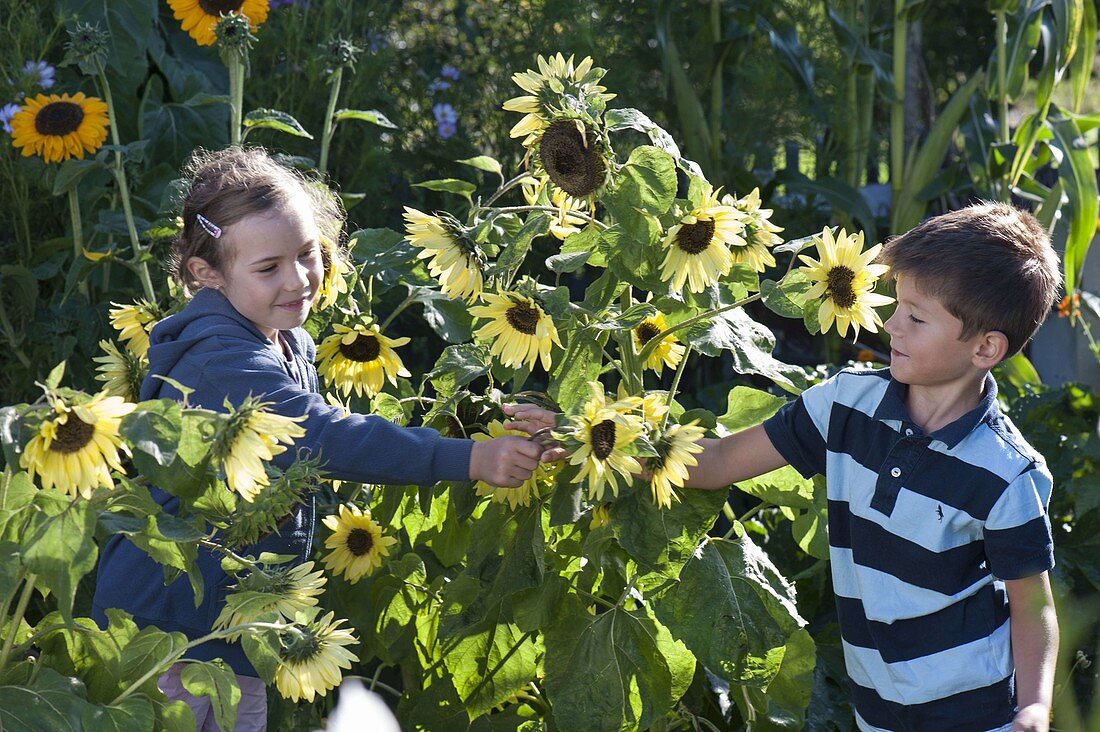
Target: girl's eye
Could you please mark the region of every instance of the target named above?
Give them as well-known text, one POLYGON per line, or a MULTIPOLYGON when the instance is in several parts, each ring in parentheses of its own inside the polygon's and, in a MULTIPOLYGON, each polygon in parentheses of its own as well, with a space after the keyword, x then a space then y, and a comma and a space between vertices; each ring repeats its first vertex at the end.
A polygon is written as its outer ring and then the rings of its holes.
POLYGON ((277 268, 277 266, 273 264, 258 270, 259 273, 265 274, 274 272, 277 268))
POLYGON ((914 323, 920 324, 924 322, 911 314, 908 316, 910 320, 914 323))

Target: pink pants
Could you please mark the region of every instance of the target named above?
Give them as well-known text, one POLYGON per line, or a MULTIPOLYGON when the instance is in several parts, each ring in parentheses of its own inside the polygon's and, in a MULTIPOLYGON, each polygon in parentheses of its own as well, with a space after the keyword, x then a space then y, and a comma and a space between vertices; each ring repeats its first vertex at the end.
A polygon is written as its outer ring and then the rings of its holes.
MULTIPOLYGON (((256 677, 235 675, 241 693, 234 730, 225 732, 265 732, 267 719, 267 698, 266 687, 263 681, 256 677)), ((183 701, 191 708, 196 721, 196 732, 222 732, 216 722, 211 700, 208 696, 197 697, 189 693, 183 685, 180 676, 185 664, 181 662, 173 665, 168 671, 158 678, 158 686, 166 695, 170 701, 183 701)))

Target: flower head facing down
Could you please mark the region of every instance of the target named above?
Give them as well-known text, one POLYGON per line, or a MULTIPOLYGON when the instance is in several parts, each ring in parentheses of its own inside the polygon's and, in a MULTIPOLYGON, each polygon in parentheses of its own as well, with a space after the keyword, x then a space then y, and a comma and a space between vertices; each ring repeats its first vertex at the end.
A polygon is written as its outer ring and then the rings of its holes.
POLYGON ((615 95, 609 94, 599 83, 606 71, 594 66, 590 56, 575 64, 573 55, 567 59, 559 52, 547 59, 539 55, 537 59, 538 71, 530 69, 513 75, 512 81, 528 94, 507 100, 502 108, 525 115, 510 131, 510 137, 525 137, 524 146, 529 147, 551 120, 566 111, 585 112, 593 118, 598 116, 615 95))
POLYGON ((418 259, 429 259, 429 273, 439 280, 443 294, 451 298, 471 302, 481 295, 483 284, 483 258, 475 245, 462 234, 458 222, 447 216, 433 216, 409 207, 405 207, 406 236, 412 245, 420 248, 418 259))
POLYGON ((101 365, 96 367, 96 379, 104 383, 104 391, 110 396, 117 396, 129 402, 138 402, 141 384, 148 371, 148 362, 143 356, 139 356, 127 349, 119 349, 112 341, 104 340, 99 343, 104 355, 95 357, 91 360, 101 365))
POLYGON ((101 147, 106 139, 109 122, 107 104, 95 97, 87 97, 82 92, 75 94, 49 95, 39 94, 33 99, 28 97, 20 110, 11 118, 12 141, 14 146, 22 149, 22 156, 38 155, 45 163, 62 162, 71 158, 83 159, 86 153, 93 153, 101 147))
POLYGON ((516 292, 505 292, 498 294, 484 294, 482 299, 488 304, 469 307, 470 315, 490 320, 475 332, 475 337, 480 340, 492 340, 491 354, 499 359, 502 364, 509 367, 519 367, 524 365, 532 369, 539 360, 544 370, 549 371, 551 366, 551 351, 553 346, 562 347, 557 330, 552 319, 533 298, 516 292))
POLYGON ((119 433, 120 420, 137 406, 118 397, 101 392, 89 400, 79 403, 52 394, 49 398, 53 413, 42 420, 20 457, 20 463, 32 480, 38 476, 43 489, 56 489, 69 495, 89 498, 96 487, 112 488, 114 483, 110 475, 110 470, 123 471, 119 453, 130 454, 119 433))
POLYGON ((761 202, 759 188, 755 188, 751 193, 739 200, 728 194, 722 198, 722 204, 732 206, 743 214, 744 231, 739 243, 736 239, 731 246, 731 255, 735 263, 746 263, 758 272, 763 272, 768 267, 776 265, 770 249, 783 241, 778 232, 784 230, 770 221, 772 210, 759 208, 761 202))
POLYGON ((305 419, 305 415, 298 417, 288 417, 267 411, 265 403, 249 397, 235 410, 227 400, 226 406, 229 411, 226 424, 215 439, 212 449, 213 456, 221 460, 228 487, 250 503, 259 491, 270 484, 270 479, 263 463, 282 453, 297 439, 305 435, 305 430, 297 424, 305 419))
POLYGON ((550 225, 550 234, 560 240, 564 240, 569 236, 580 231, 585 226, 585 219, 575 214, 584 212, 585 202, 571 196, 551 183, 547 175, 528 177, 521 182, 521 190, 524 198, 528 205, 552 205, 556 210, 550 225))
POLYGON ((798 258, 807 265, 799 269, 814 283, 807 293, 808 298, 822 298, 818 315, 821 331, 825 332, 835 323, 840 337, 845 337, 850 324, 857 336, 860 326, 874 333, 883 324, 874 308, 893 302, 893 298, 877 294, 873 291, 877 280, 889 270, 886 265, 872 263, 882 248, 879 244, 863 252, 863 232, 849 236, 843 228, 835 239, 832 230, 826 226, 817 242, 819 261, 802 254, 798 258))
POLYGON ((390 547, 398 543, 395 538, 384 535, 382 527, 373 519, 369 510, 361 510, 357 505, 341 504, 337 514, 326 517, 322 522, 333 532, 325 541, 325 547, 331 551, 322 559, 329 571, 340 573, 352 584, 373 573, 390 553, 390 547))
MULTIPOLYGON (((665 366, 674 369, 678 366, 686 351, 686 347, 677 340, 675 336, 670 334, 662 337, 646 359, 643 367, 651 369, 660 374, 665 366)), ((640 352, 646 345, 661 333, 668 328, 663 314, 659 312, 647 318, 633 328, 633 336, 636 350, 640 352)))
POLYGON ((150 334, 152 327, 164 316, 159 308, 145 300, 140 299, 129 305, 122 305, 112 302, 113 307, 109 312, 111 325, 120 333, 120 338, 125 344, 128 351, 140 357, 146 357, 150 346, 150 334))
POLYGON ((352 273, 353 269, 345 253, 326 237, 322 237, 321 241, 326 265, 324 277, 316 297, 317 308, 323 310, 334 306, 341 295, 349 292, 348 276, 352 273))
POLYGON ((639 406, 636 399, 608 403, 602 386, 597 382, 588 382, 591 396, 580 414, 571 417, 565 429, 553 433, 554 438, 564 443, 567 449, 575 446, 568 463, 581 468, 571 482, 578 483, 587 482, 589 500, 602 501, 607 487, 614 496, 618 495, 620 479, 628 485, 633 481, 633 474, 641 471, 640 463, 628 451, 644 430, 642 418, 632 412, 639 406))
POLYGON ((360 659, 345 647, 359 643, 349 629, 339 627, 346 621, 342 620, 333 621, 334 614, 330 612, 323 616, 312 620, 300 617, 294 627, 280 633, 279 663, 275 675, 276 688, 282 697, 297 702, 301 700, 312 702, 316 696, 324 696, 341 681, 341 669, 350 669, 351 663, 360 659))
POLYGON ((261 24, 266 21, 269 11, 269 0, 168 0, 168 4, 173 12, 174 17, 181 22, 181 27, 201 46, 213 45, 216 39, 215 30, 222 16, 237 13, 248 18, 251 32, 255 32, 261 24))
POLYGON ((686 281, 691 292, 702 292, 728 273, 735 262, 730 247, 743 247, 745 242, 741 235, 744 229, 743 214, 734 207, 719 203, 716 192, 707 192, 697 207, 669 229, 663 243, 667 251, 661 266, 661 280, 670 281, 673 291, 681 291, 686 281))
POLYGON ((556 186, 575 199, 589 200, 604 186, 608 177, 608 166, 597 135, 578 119, 557 119, 543 129, 536 146, 539 166, 556 186))
MULTIPOLYGON (((315 562, 309 561, 293 566, 264 566, 261 571, 251 571, 239 578, 237 583, 226 596, 226 603, 213 625, 214 630, 223 630, 254 621, 269 613, 275 613, 285 620, 293 621, 297 614, 318 604, 318 596, 322 593, 327 580, 322 570, 314 571, 315 562)), ((228 638, 236 639, 240 633, 234 633, 228 638)))
POLYGON ((670 427, 655 440, 657 456, 651 459, 648 466, 651 470, 650 486, 655 504, 667 509, 671 507, 672 500, 679 500, 674 491, 677 487, 682 488, 687 480, 689 467, 697 465, 697 461, 694 455, 703 452, 703 447, 697 443, 705 436, 705 430, 694 421, 687 424, 677 424, 670 427))
POLYGON ((335 334, 325 339, 317 349, 319 372, 327 382, 347 396, 354 390, 356 394, 372 397, 381 392, 386 380, 396 387, 398 376, 410 376, 395 349, 411 342, 409 337, 391 338, 382 335, 378 324, 361 321, 349 327, 338 324, 333 325, 335 334))

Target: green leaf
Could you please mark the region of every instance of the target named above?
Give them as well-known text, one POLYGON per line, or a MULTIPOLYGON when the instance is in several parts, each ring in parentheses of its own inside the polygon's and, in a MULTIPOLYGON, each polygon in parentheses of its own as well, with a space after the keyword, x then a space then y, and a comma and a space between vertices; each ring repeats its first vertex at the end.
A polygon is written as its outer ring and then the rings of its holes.
POLYGON ((732 353, 734 370, 743 374, 758 374, 769 378, 786 390, 797 393, 809 386, 803 370, 777 360, 770 354, 775 344, 774 336, 765 326, 755 321, 741 308, 736 308, 691 326, 680 332, 680 337, 690 343, 698 350, 708 356, 716 357, 727 350, 732 353))
POLYGON ((424 378, 430 380, 440 396, 448 396, 456 390, 489 372, 492 363, 488 346, 474 343, 464 343, 446 347, 433 368, 424 378))
POLYGON ((135 730, 153 729, 156 716, 152 701, 144 695, 131 695, 117 705, 85 708, 81 721, 85 729, 100 732, 131 732, 135 730))
POLYGON ((769 504, 797 508, 810 508, 813 503, 813 486, 811 481, 802 477, 795 469, 788 465, 762 475, 738 483, 736 487, 743 492, 756 497, 769 504))
POLYGON ((778 672, 765 689, 754 687, 744 687, 745 696, 757 712, 752 730, 762 732, 779 732, 804 729, 806 713, 814 683, 814 671, 816 663, 816 646, 810 634, 803 628, 793 633, 783 649, 778 672))
POLYGON ((596 337, 583 328, 575 327, 567 334, 565 354, 553 365, 548 393, 564 411, 568 411, 588 398, 587 382, 598 378, 602 370, 602 344, 606 336, 596 337))
POLYGON ((234 672, 221 660, 202 663, 187 663, 180 675, 181 682, 189 693, 197 697, 210 697, 216 721, 221 730, 228 730, 234 728, 236 724, 237 708, 241 694, 234 672))
POLYGON ((415 621, 418 613, 425 612, 428 595, 420 589, 428 586, 424 562, 417 554, 411 553, 386 562, 383 566, 384 570, 362 580, 356 585, 331 582, 326 594, 332 593, 339 606, 347 609, 349 622, 360 631, 363 643, 370 652, 388 663, 395 664, 410 655, 414 657, 415 621))
POLYGON ((461 164, 466 165, 484 171, 494 173, 503 177, 501 164, 493 158, 485 155, 478 156, 456 161, 461 164))
POLYGON ((414 187, 421 187, 433 191, 454 193, 460 195, 469 200, 477 187, 472 183, 454 178, 441 179, 431 180, 413 184, 414 187))
POLYGON ((824 476, 817 475, 812 478, 813 492, 813 503, 811 508, 800 513, 792 523, 791 530, 792 536, 801 549, 814 558, 825 560, 829 559, 827 503, 827 490, 824 476))
POLYGON ((89 706, 83 697, 83 684, 77 679, 64 677, 52 668, 40 667, 33 681, 25 685, 0 685, 0 730, 33 730, 37 732, 79 732, 83 730, 82 717, 89 706))
POLYGON ((560 251, 562 256, 584 252, 589 253, 588 264, 597 267, 606 267, 606 258, 600 250, 602 230, 594 224, 590 224, 583 229, 566 237, 562 244, 560 251))
POLYGON ((563 253, 550 256, 545 261, 547 268, 558 274, 575 272, 581 269, 586 263, 593 253, 584 251, 563 253))
MULTIPOLYGON (((637 109, 629 108, 607 110, 603 117, 609 133, 626 129, 633 129, 646 134, 654 146, 667 153, 677 160, 681 160, 681 153, 674 139, 664 129, 657 125, 646 115, 637 109)), ((697 165, 686 160, 687 167, 697 169, 697 165)), ((701 176, 701 171, 696 170, 697 174, 701 176)))
POLYGON ((1049 123, 1055 136, 1055 145, 1063 152, 1063 159, 1058 171, 1069 201, 1068 231, 1064 257, 1065 290, 1072 293, 1077 286, 1083 264, 1096 229, 1098 213, 1098 192, 1095 167, 1092 162, 1088 144, 1073 119, 1062 115, 1061 111, 1056 105, 1052 105, 1052 114, 1049 123))
POLYGON ((424 319, 435 332, 446 342, 454 344, 463 343, 472 339, 473 335, 473 319, 465 303, 451 299, 436 290, 430 290, 435 296, 425 297, 421 300, 424 319))
POLYGON ((1077 39, 1076 46, 1077 51, 1070 61, 1069 74, 1073 92, 1073 108, 1075 112, 1079 112, 1087 92, 1094 62, 1094 54, 1097 38, 1097 15, 1094 0, 1082 0, 1082 19, 1080 27, 1080 34, 1077 39))
POLYGON ((355 243, 352 253, 361 277, 365 279, 388 271, 395 270, 402 273, 410 271, 416 262, 417 248, 407 242, 402 234, 387 228, 360 229, 350 236, 355 243))
POLYGON ((242 121, 242 125, 245 129, 242 139, 255 129, 273 129, 290 135, 310 139, 314 139, 294 117, 287 113, 278 110, 262 108, 248 112, 242 121))
POLYGON ((85 159, 70 159, 61 164, 54 179, 52 193, 56 196, 66 195, 71 190, 77 187, 82 180, 90 173, 95 170, 103 170, 107 169, 98 159, 92 158, 85 159))
POLYGON ((549 232, 551 217, 545 213, 535 213, 528 217, 519 231, 514 237, 509 237, 506 245, 495 263, 490 269, 490 274, 495 274, 504 282, 510 282, 526 257, 532 242, 536 238, 549 232))
MULTIPOLYGON (((62 498, 42 507, 49 517, 40 523, 23 545, 23 561, 29 571, 38 575, 38 587, 47 588, 55 594, 59 609, 66 623, 72 624, 72 607, 77 585, 82 577, 94 568, 98 550, 93 540, 98 512, 92 509, 92 502, 78 498, 71 502, 62 498)), ((40 493, 36 500, 39 505, 45 493, 40 493)))
POLYGON ((583 512, 581 493, 582 489, 579 483, 564 482, 559 480, 555 487, 550 499, 550 526, 559 526, 571 524, 580 518, 583 512))
POLYGON ((606 197, 605 204, 620 211, 639 210, 654 216, 666 214, 671 207, 676 191, 675 162, 671 155, 655 147, 641 146, 634 149, 616 178, 615 189, 606 197))
POLYGON ((354 120, 363 121, 383 127, 397 130, 397 126, 393 123, 382 113, 376 110, 341 109, 335 112, 333 116, 334 121, 338 122, 346 120, 354 120))
POLYGON ((26 472, 21 471, 13 473, 8 470, 0 474, 0 538, 20 544, 24 538, 21 529, 33 500, 38 491, 26 472))
POLYGON ((444 657, 444 662, 451 675, 456 690, 472 719, 488 713, 493 707, 506 701, 536 677, 538 658, 543 652, 533 634, 524 633, 514 624, 503 622, 498 609, 471 634, 458 641, 453 650, 444 657))
POLYGON ((167 467, 175 460, 177 447, 180 439, 183 418, 181 404, 175 400, 161 399, 161 400, 142 402, 137 409, 124 417, 119 425, 120 433, 136 450, 148 455, 160 466, 167 467))
POLYGON ((994 372, 998 379, 1005 379, 1018 389, 1022 389, 1026 386, 1038 386, 1042 384, 1041 378, 1031 361, 1022 353, 1018 353, 997 365, 994 372))
POLYGON ((559 729, 586 730, 593 732, 645 729, 664 717, 675 701, 672 687, 680 688, 686 664, 683 654, 675 654, 676 679, 665 655, 669 638, 663 637, 658 624, 642 610, 630 611, 617 607, 595 617, 590 616, 573 600, 571 612, 564 613, 559 622, 545 631, 546 646, 555 650, 545 657, 545 687, 559 729))
POLYGON ((835 211, 849 213, 861 224, 867 241, 872 242, 877 241, 877 228, 874 215, 861 193, 848 183, 838 178, 823 177, 812 180, 797 170, 783 169, 776 173, 775 180, 786 185, 791 191, 819 196, 827 202, 835 211))
POLYGON ((737 540, 708 539, 689 560, 680 574, 680 583, 662 596, 656 603, 657 617, 692 651, 702 664, 731 683, 764 688, 777 675, 787 639, 804 624, 796 609, 794 591, 763 552, 745 534, 737 540))
POLYGON ((776 413, 787 402, 783 398, 747 386, 739 385, 731 389, 727 397, 728 406, 726 412, 718 418, 718 423, 730 434, 746 429, 762 422, 776 413))

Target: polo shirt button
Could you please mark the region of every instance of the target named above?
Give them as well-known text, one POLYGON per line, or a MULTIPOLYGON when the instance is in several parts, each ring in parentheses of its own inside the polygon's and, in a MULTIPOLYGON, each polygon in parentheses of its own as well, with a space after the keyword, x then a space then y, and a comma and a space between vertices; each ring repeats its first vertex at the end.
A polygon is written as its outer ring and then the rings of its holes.
POLYGON ((909 428, 908 427, 905 431, 906 436, 912 436, 913 434, 913 430, 909 428))
POLYGON ((890 470, 890 475, 895 478, 900 477, 902 473, 901 468, 895 467, 890 470))

